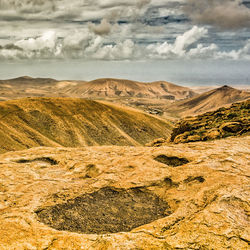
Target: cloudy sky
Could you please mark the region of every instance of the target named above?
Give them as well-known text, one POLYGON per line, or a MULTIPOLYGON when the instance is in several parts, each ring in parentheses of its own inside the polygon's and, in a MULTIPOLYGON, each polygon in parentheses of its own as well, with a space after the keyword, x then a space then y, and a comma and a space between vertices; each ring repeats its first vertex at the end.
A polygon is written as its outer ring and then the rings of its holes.
POLYGON ((171 80, 179 82, 192 81, 208 82, 231 81, 235 83, 250 84, 250 1, 234 0, 73 0, 0 0, 0 78, 5 78, 28 74, 34 76, 46 76, 59 78, 71 78, 85 79, 103 77, 122 77, 141 80, 171 80))

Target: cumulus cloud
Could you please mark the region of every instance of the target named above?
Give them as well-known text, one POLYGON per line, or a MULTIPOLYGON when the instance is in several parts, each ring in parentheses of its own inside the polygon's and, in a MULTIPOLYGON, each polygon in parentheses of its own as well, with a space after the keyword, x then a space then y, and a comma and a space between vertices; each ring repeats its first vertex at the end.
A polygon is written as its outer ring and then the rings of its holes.
POLYGON ((208 30, 202 27, 200 27, 194 26, 192 29, 177 37, 175 43, 173 47, 173 52, 177 54, 183 54, 185 49, 192 44, 197 41, 205 35, 207 34, 208 30))
POLYGON ((24 50, 33 50, 52 49, 55 47, 56 39, 56 35, 54 31, 46 31, 41 37, 35 38, 30 38, 21 40, 15 43, 16 46, 21 48, 24 50))
POLYGON ((218 58, 218 53, 219 49, 217 45, 213 43, 214 44, 208 45, 210 46, 205 46, 201 44, 198 44, 196 48, 193 48, 189 50, 186 54, 187 59, 188 58, 195 59, 193 58, 202 59, 206 59, 210 58, 214 59, 218 58))
POLYGON ((186 49, 191 45, 196 42, 205 35, 207 34, 207 29, 200 27, 194 26, 191 30, 187 31, 183 34, 178 36, 173 44, 169 44, 168 42, 153 44, 149 45, 147 48, 151 53, 151 57, 163 57, 167 58, 180 57, 184 56, 186 53, 186 49))
POLYGON ((250 27, 250 9, 245 6, 242 2, 242 0, 186 0, 186 4, 183 9, 186 14, 195 22, 201 24, 205 24, 212 25, 218 27, 222 29, 237 29, 246 27, 250 27))
POLYGON ((46 58, 57 57, 61 52, 61 44, 56 40, 58 39, 54 31, 47 31, 40 36, 34 38, 22 39, 18 41, 13 44, 9 44, 4 46, 2 46, 2 50, 0 47, 0 56, 3 58, 9 59, 26 58, 46 58))
POLYGON ((94 53, 92 57, 96 59, 116 60, 133 59, 136 57, 135 46, 134 42, 133 41, 128 39, 129 40, 125 40, 124 42, 113 45, 106 45, 102 47, 99 47, 97 51, 94 53))
POLYGON ((106 19, 102 19, 100 24, 97 24, 89 23, 89 29, 93 32, 98 35, 106 35, 110 33, 111 31, 112 26, 111 25, 106 19))
POLYGON ((237 49, 239 50, 234 50, 227 52, 223 51, 219 51, 217 55, 217 58, 221 59, 225 59, 224 58, 236 60, 241 59, 250 60, 250 40, 248 40, 243 48, 237 49))
POLYGON ((195 26, 190 30, 181 35, 177 36, 175 42, 171 44, 167 42, 154 44, 147 46, 147 52, 150 58, 157 59, 174 59, 178 58, 185 59, 215 59, 213 60, 222 59, 238 60, 242 59, 246 60, 250 60, 250 41, 249 39, 243 47, 236 50, 235 49, 228 51, 224 50, 214 43, 212 43, 206 46, 200 43, 198 43, 200 39, 205 37, 209 31, 207 29, 200 27, 195 26))
POLYGON ((208 30, 202 27, 195 26, 192 28, 176 37, 175 41, 171 43, 166 41, 161 43, 153 43, 149 45, 139 44, 135 43, 132 39, 117 40, 116 42, 108 43, 104 37, 88 31, 88 29, 79 31, 81 30, 70 31, 62 37, 54 31, 47 31, 38 36, 19 40, 14 43, 9 43, 4 45, 0 45, 0 59, 20 59, 67 58, 97 59, 102 60, 123 60, 146 59, 208 59, 233 59, 231 60, 245 59, 250 60, 250 40, 241 48, 228 51, 224 51, 215 44, 214 43, 207 45, 200 43, 200 40, 208 35, 208 30))
POLYGON ((0 58, 11 59, 33 59, 40 58, 38 59, 47 58, 79 58, 88 59, 115 60, 132 59, 136 53, 135 50, 135 45, 133 41, 128 39, 122 42, 118 42, 113 44, 105 44, 105 40, 102 36, 96 35, 86 31, 84 32, 71 32, 66 35, 66 37, 62 38, 53 31, 47 31, 37 37, 19 40, 13 44, 0 45, 0 58))

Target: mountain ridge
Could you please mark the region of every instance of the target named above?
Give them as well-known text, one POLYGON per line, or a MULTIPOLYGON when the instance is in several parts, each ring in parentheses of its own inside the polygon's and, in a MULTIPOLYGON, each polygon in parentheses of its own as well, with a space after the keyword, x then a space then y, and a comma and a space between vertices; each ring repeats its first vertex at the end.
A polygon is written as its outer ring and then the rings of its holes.
POLYGON ((71 93, 80 92, 85 97, 127 97, 152 98, 156 97, 161 98, 171 99, 171 100, 188 98, 195 95, 195 92, 188 88, 173 84, 165 81, 145 82, 141 82, 123 79, 105 78, 101 78, 92 81, 80 83, 74 87, 71 91, 71 93))
POLYGON ((125 97, 132 98, 130 97, 145 98, 161 98, 171 100, 178 100, 188 98, 197 94, 189 88, 180 86, 175 84, 164 81, 146 82, 142 82, 123 79, 107 78, 102 78, 89 81, 67 80, 57 80, 50 78, 34 78, 27 76, 23 76, 21 77, 4 80, 0 80, 0 87, 2 98, 5 97, 9 92, 9 99, 13 99, 21 96, 22 97, 32 96, 40 92, 40 96, 52 96, 50 95, 59 96, 77 97, 92 98, 121 98, 125 97))
POLYGON ((225 84, 224 86, 211 90, 193 97, 186 100, 179 101, 173 104, 165 110, 168 112, 173 112, 177 113, 181 117, 198 115, 206 112, 213 111, 219 108, 223 107, 227 107, 236 102, 244 101, 250 98, 250 92, 245 91, 236 89, 225 84))

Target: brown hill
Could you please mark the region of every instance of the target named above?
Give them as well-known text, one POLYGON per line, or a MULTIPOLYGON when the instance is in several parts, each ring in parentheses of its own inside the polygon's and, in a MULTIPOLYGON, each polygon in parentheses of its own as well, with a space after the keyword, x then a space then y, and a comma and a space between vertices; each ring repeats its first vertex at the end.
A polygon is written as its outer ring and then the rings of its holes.
POLYGON ((58 93, 58 91, 55 87, 58 81, 50 78, 34 78, 27 76, 22 76, 24 77, 20 77, 12 79, 4 80, 0 80, 0 100, 18 99, 19 98, 27 97, 34 96, 32 97, 49 96, 60 96, 58 95, 64 96, 63 93, 58 93))
POLYGON ((179 86, 168 82, 162 81, 153 82, 149 83, 119 79, 106 78, 102 79, 98 79, 93 81, 87 82, 79 82, 77 85, 64 88, 67 94, 75 94, 84 97, 93 97, 97 98, 110 97, 127 97, 150 98, 159 98, 171 100, 177 100, 192 97, 196 94, 189 88, 179 86))
POLYGON ((0 80, 0 84, 9 84, 13 85, 17 87, 21 86, 38 85, 44 84, 45 85, 53 84, 53 83, 57 82, 57 80, 50 78, 34 78, 27 76, 21 76, 23 77, 19 77, 11 79, 4 80, 0 80))
POLYGON ((186 249, 222 250, 227 249, 249 249, 250 236, 249 229, 250 194, 249 189, 249 136, 240 138, 230 138, 208 142, 197 142, 185 144, 170 145, 158 148, 106 146, 100 147, 68 148, 37 148, 16 152, 10 152, 0 155, 0 250, 13 249, 70 249, 74 250, 105 249, 153 249, 157 250, 186 249))
POLYGON ((233 103, 241 101, 246 100, 250 97, 250 92, 235 89, 231 87, 225 85, 225 86, 206 92, 189 99, 177 102, 170 106, 166 109, 166 113, 173 114, 177 114, 181 117, 198 115, 210 111, 215 110, 221 107, 228 106, 233 103))
POLYGON ((188 88, 179 86, 174 84, 162 81, 147 83, 127 80, 106 78, 107 79, 97 79, 89 82, 83 81, 59 81, 48 78, 33 78, 25 76, 18 78, 0 81, 0 97, 2 100, 7 99, 14 99, 22 97, 42 96, 57 97, 61 96, 90 98, 94 99, 130 97, 143 98, 160 98, 170 100, 178 100, 188 98, 194 96, 195 92, 188 88))
POLYGON ((168 135, 172 129, 172 125, 166 121, 135 110, 130 108, 125 108, 106 103, 99 102, 88 100, 68 98, 27 98, 23 99, 0 102, 0 152, 23 149, 38 146, 58 146, 75 147, 89 145, 140 145, 158 137, 163 133, 168 135))

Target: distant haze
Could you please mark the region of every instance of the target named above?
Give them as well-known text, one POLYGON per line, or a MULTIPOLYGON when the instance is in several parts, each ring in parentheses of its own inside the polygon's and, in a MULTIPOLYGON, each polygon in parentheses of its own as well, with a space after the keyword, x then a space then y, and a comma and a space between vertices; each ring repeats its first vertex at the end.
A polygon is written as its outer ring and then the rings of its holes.
POLYGON ((37 77, 51 77, 59 79, 75 79, 90 80, 103 77, 123 78, 144 81, 166 80, 181 84, 208 84, 249 85, 250 53, 250 0, 70 0, 55 0, 51 1, 31 0, 0 0, 0 78, 8 78, 26 75, 37 77))
POLYGON ((151 81, 164 80, 183 85, 189 86, 216 85, 218 86, 226 84, 233 86, 240 86, 245 85, 250 86, 250 61, 209 61, 201 60, 195 61, 177 60, 163 61, 165 60, 149 61, 88 61, 78 60, 56 61, 51 60, 49 61, 32 61, 0 62, 0 79, 4 79, 13 78, 25 75, 36 77, 48 77, 60 80, 66 79, 71 80, 90 80, 107 77, 120 78, 149 82, 151 81))

